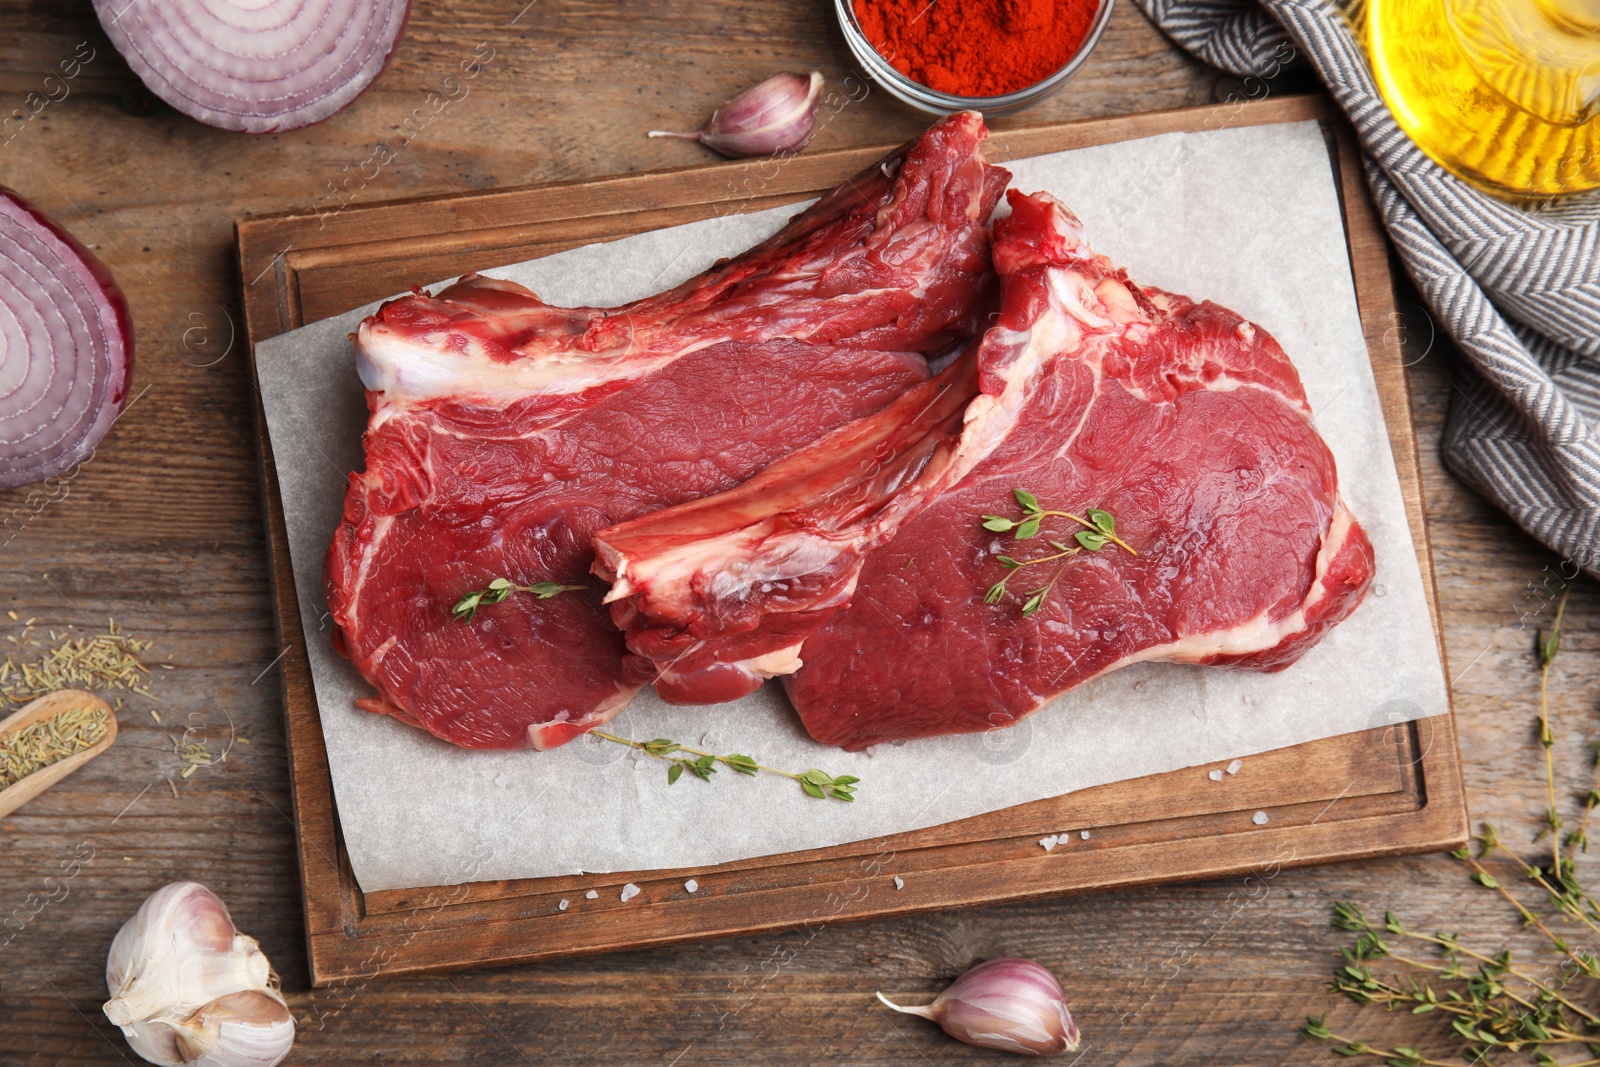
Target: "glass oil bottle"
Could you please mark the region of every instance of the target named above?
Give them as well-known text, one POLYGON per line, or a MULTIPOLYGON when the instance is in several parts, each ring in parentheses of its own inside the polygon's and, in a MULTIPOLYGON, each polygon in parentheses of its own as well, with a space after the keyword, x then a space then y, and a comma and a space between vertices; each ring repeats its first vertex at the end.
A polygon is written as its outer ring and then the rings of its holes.
POLYGON ((1381 92, 1400 125, 1428 155, 1455 174, 1490 192, 1513 198, 1542 198, 1600 187, 1600 0, 1365 0, 1354 14, 1381 92))

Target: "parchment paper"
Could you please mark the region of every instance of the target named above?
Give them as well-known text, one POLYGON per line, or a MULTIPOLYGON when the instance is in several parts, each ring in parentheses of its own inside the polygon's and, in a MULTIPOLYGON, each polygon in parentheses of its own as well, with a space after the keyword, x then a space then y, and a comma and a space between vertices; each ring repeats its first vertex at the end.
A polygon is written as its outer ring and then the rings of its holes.
MULTIPOLYGON (((709 750, 746 752, 771 765, 861 777, 855 804, 809 799, 788 779, 719 774, 709 785, 686 777, 669 789, 663 764, 589 737, 547 753, 465 751, 352 703, 369 688, 330 645, 321 580, 322 558, 340 513, 346 471, 361 467, 360 439, 366 414, 347 335, 375 304, 257 345, 259 379, 278 472, 307 644, 342 827, 356 877, 368 891, 467 881, 702 865, 836 844, 941 823, 1120 779, 1212 764, 1297 743, 1446 712, 1446 688, 1358 315, 1328 153, 1317 123, 1303 123, 1156 137, 1005 163, 1019 188, 1054 192, 1082 218, 1092 243, 1140 281, 1224 304, 1271 331, 1294 359, 1339 466, 1342 492, 1374 541, 1379 572, 1368 600, 1295 667, 1272 675, 1159 664, 1136 665, 1082 687, 1009 730, 878 746, 865 754, 848 754, 808 740, 775 684, 733 705, 673 709, 644 692, 609 728, 625 737, 668 737, 709 750)), ((775 232, 794 208, 706 221, 580 249, 489 273, 518 280, 554 303, 614 305, 669 286, 775 232)))

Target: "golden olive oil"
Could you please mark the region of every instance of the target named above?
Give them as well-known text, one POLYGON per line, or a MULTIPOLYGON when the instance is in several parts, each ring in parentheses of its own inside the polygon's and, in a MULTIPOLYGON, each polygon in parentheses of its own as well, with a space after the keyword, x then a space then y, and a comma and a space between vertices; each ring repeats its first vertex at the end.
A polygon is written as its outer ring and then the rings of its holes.
POLYGON ((1431 158, 1462 178, 1499 195, 1544 197, 1600 187, 1600 0, 1367 0, 1355 12, 1380 90, 1400 125, 1431 158))

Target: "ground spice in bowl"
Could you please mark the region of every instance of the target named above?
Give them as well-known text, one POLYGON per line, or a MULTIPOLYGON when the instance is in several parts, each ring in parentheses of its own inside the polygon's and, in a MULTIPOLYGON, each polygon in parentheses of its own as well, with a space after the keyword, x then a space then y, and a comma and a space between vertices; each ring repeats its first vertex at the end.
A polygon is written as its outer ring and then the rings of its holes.
POLYGON ((997 96, 1026 89, 1061 69, 1081 47, 1098 11, 1098 0, 936 0, 851 0, 858 24, 873 48, 904 75, 938 92, 967 97, 997 96))

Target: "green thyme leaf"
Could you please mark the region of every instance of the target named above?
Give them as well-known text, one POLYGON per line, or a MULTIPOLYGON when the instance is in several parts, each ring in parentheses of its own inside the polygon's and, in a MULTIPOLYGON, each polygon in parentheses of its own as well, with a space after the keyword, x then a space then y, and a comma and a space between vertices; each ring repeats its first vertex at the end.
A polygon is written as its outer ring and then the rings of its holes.
POLYGON ((464 622, 471 622, 483 597, 483 592, 473 592, 465 595, 452 607, 452 613, 457 620, 464 622))
POLYGON ((563 592, 585 589, 584 585, 566 585, 551 581, 542 581, 526 586, 518 584, 505 577, 495 577, 484 589, 472 591, 464 595, 452 608, 452 615, 461 622, 470 622, 474 617, 479 606, 486 604, 498 604, 517 591, 532 593, 541 599, 548 599, 563 592))
MULTIPOLYGON (((1112 542, 1136 556, 1134 548, 1114 536, 1115 522, 1111 512, 1096 508, 1087 509, 1087 519, 1068 512, 1043 509, 1035 494, 1017 487, 1012 492, 1022 513, 1021 520, 998 515, 982 515, 983 528, 991 532, 1011 532, 1015 540, 1024 541, 1037 537, 1048 519, 1059 516, 1083 528, 1073 531, 1073 541, 1050 539, 1045 542, 1053 551, 1049 554, 1023 559, 1010 555, 996 555, 996 562, 1008 571, 1016 571, 1029 566, 1056 564, 1056 570, 1043 587, 1025 595, 1021 615, 1027 618, 1039 609, 1064 572, 1063 562, 1081 551, 1099 551, 1112 542)), ((984 603, 995 604, 1005 598, 1008 576, 984 590, 984 603)))
POLYGON ((736 754, 732 754, 723 758, 722 763, 739 773, 754 776, 758 774, 759 766, 755 760, 747 756, 736 754))
POLYGON ((676 783, 683 773, 683 764, 675 762, 669 766, 667 773, 667 778, 669 785, 676 783))

